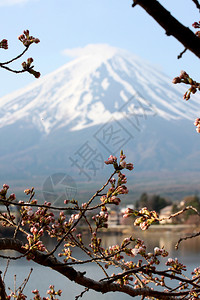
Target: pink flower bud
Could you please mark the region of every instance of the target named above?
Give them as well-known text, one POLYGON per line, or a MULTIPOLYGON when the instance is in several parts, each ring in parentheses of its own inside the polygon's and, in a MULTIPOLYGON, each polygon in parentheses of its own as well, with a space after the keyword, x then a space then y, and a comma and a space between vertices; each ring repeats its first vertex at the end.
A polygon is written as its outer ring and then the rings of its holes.
POLYGON ((9 185, 5 184, 3 184, 3 188, 7 190, 9 189, 9 185))
POLYGON ((130 171, 134 169, 132 168, 134 168, 132 163, 128 163, 127 165, 126 163, 126 169, 130 170, 130 171))
POLYGON ((105 161, 105 164, 112 164, 117 161, 117 160, 116 156, 110 155, 107 161, 105 161))

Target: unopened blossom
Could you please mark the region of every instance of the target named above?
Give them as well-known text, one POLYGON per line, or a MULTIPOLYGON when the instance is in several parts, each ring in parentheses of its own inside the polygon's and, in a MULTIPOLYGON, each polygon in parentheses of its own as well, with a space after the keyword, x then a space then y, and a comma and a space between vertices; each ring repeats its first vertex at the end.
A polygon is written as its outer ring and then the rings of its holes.
POLYGON ((128 190, 126 186, 124 185, 120 186, 118 186, 116 190, 116 194, 128 194, 129 191, 128 190))
POLYGON ((114 185, 116 181, 116 179, 115 178, 111 178, 110 181, 111 184, 114 185))
POLYGON ((9 185, 5 184, 3 184, 3 188, 7 190, 9 189, 9 185))
POLYGON ((182 70, 180 73, 180 77, 179 75, 180 79, 184 79, 189 78, 189 76, 186 72, 182 70))
POLYGON ((196 129, 197 132, 200 133, 200 118, 196 118, 194 124, 197 128, 196 129))
POLYGON ((128 208, 127 208, 124 213, 123 216, 123 218, 126 218, 132 215, 134 211, 132 210, 134 209, 128 208))
POLYGON ((16 197, 14 193, 12 193, 9 197, 8 199, 11 200, 11 201, 16 199, 16 197))
POLYGON ((29 30, 25 30, 22 35, 21 35, 17 38, 23 43, 25 47, 29 47, 31 45, 29 44, 35 43, 36 43, 36 44, 40 42, 40 40, 39 39, 29 35, 29 30))
POLYGON ((126 169, 130 170, 130 171, 134 169, 132 168, 134 168, 132 163, 128 163, 127 165, 126 163, 126 169))
POLYGON ((154 254, 157 255, 163 254, 162 253, 163 250, 157 247, 155 247, 154 250, 154 254))
POLYGON ((122 201, 120 199, 115 196, 111 196, 111 198, 109 199, 111 203, 113 203, 117 205, 120 205, 118 204, 122 201))
POLYGON ((0 48, 7 49, 8 49, 8 41, 5 39, 3 39, 0 43, 0 48))
POLYGON ((117 157, 112 155, 111 154, 106 162, 105 160, 105 164, 108 164, 106 165, 111 164, 112 164, 117 161, 117 157))
POLYGON ((31 190, 29 189, 25 189, 24 192, 27 196, 28 195, 31 193, 31 190))
POLYGON ((120 166, 123 168, 126 168, 126 162, 124 160, 120 162, 120 166))
POLYGON ((181 83, 181 81, 180 77, 176 76, 178 77, 173 78, 172 83, 174 84, 181 83))
POLYGON ((87 207, 87 203, 82 203, 82 208, 86 209, 85 208, 87 207))
POLYGON ((140 228, 145 231, 147 228, 148 230, 149 225, 147 221, 143 222, 140 223, 140 228))
POLYGON ((124 160, 126 157, 126 155, 122 154, 120 156, 121 160, 124 160))
POLYGON ((103 204, 107 199, 108 198, 104 195, 100 197, 100 200, 103 204))
POLYGON ((195 28, 200 28, 200 21, 199 22, 195 22, 191 25, 195 28))

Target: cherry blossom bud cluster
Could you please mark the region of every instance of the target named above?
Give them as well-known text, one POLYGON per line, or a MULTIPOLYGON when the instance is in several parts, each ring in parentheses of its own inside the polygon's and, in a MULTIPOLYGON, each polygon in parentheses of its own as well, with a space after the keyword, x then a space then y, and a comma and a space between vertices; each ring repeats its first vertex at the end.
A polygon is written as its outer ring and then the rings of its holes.
POLYGON ((127 218, 134 215, 134 210, 130 208, 128 208, 124 211, 123 218, 127 218))
MULTIPOLYGON (((194 22, 192 25, 195 29, 200 28, 200 21, 198 22, 194 22)), ((200 37, 200 31, 198 31, 195 33, 197 37, 200 37)))
POLYGON ((9 187, 9 185, 5 184, 3 184, 3 187, 0 191, 0 199, 3 200, 11 201, 16 200, 16 197, 14 193, 10 194, 7 198, 7 194, 9 187))
POLYGON ((197 132, 200 133, 200 118, 196 118, 194 124, 197 128, 196 129, 197 132))
POLYGON ((61 238, 70 228, 74 221, 78 219, 79 218, 79 214, 74 215, 76 214, 71 215, 71 217, 67 222, 66 216, 65 216, 63 211, 61 211, 58 219, 54 221, 54 224, 52 224, 52 228, 50 232, 49 230, 49 235, 52 237, 61 238))
POLYGON ((111 154, 106 162, 105 160, 105 164, 110 165, 108 164, 113 164, 117 161, 117 157, 112 155, 111 154))
POLYGON ((106 211, 101 211, 100 213, 93 216, 92 218, 95 222, 95 226, 98 228, 107 228, 108 226, 107 222, 108 220, 108 212, 106 211))
POLYGON ((111 255, 113 256, 113 260, 118 261, 119 261, 125 257, 123 255, 122 257, 121 251, 121 247, 118 245, 112 245, 114 246, 110 246, 107 251, 107 255, 111 255))
POLYGON ((116 170, 120 170, 124 169, 133 170, 133 165, 132 163, 128 163, 128 165, 125 161, 126 156, 122 153, 124 152, 122 150, 121 152, 120 159, 121 157, 119 164, 117 162, 117 157, 112 155, 111 154, 106 162, 105 160, 105 164, 113 164, 113 165, 116 170))
POLYGON ((59 289, 57 292, 56 292, 54 288, 54 285, 50 285, 49 287, 49 291, 48 289, 47 294, 49 294, 51 298, 52 299, 56 299, 52 297, 56 296, 61 296, 62 292, 63 291, 59 289))
POLYGON ((200 21, 199 22, 195 22, 191 25, 195 28, 200 28, 200 21))
POLYGON ((7 296, 6 299, 7 300, 15 299, 20 300, 26 300, 27 299, 27 295, 26 297, 21 291, 13 292, 13 290, 10 294, 10 295, 7 296))
POLYGON ((128 190, 126 186, 125 185, 122 185, 118 186, 113 194, 115 195, 122 194, 128 194, 129 191, 128 190))
POLYGON ((42 252, 47 251, 47 250, 43 243, 39 239, 39 234, 38 236, 36 231, 35 233, 33 229, 34 234, 33 235, 29 234, 27 236, 28 244, 26 244, 23 246, 21 247, 31 252, 26 256, 27 260, 33 259, 34 257, 34 252, 36 251, 40 251, 42 252))
POLYGON ((39 293, 38 289, 33 290, 32 293, 35 295, 33 299, 36 300, 57 300, 59 299, 55 297, 60 296, 61 296, 62 292, 63 291, 59 289, 56 293, 54 286, 52 285, 50 285, 49 287, 49 291, 48 289, 47 294, 51 297, 41 297, 39 293))
POLYGON ((149 229, 147 228, 153 223, 159 220, 159 218, 156 212, 154 211, 150 211, 145 207, 138 211, 134 211, 134 215, 139 217, 135 220, 134 225, 139 226, 143 230, 149 229))
POLYGON ((2 189, 0 191, 0 199, 2 199, 6 200, 7 190, 8 192, 9 186, 6 184, 4 184, 2 189))
POLYGON ((172 81, 172 83, 176 84, 179 83, 189 84, 191 86, 185 94, 184 93, 183 99, 187 100, 186 101, 190 99, 191 94, 194 94, 198 91, 196 90, 200 90, 200 83, 199 83, 195 81, 191 78, 190 77, 185 71, 181 71, 179 77, 175 77, 172 81))
POLYGON ((168 258, 167 262, 165 263, 167 267, 168 266, 169 266, 168 270, 171 270, 176 272, 177 273, 181 274, 183 272, 181 271, 186 271, 186 266, 179 262, 177 258, 173 259, 172 258, 168 258))
POLYGON ((5 39, 3 39, 0 43, 0 48, 7 49, 8 49, 8 41, 5 39))
POLYGON ((138 254, 144 255, 143 254, 145 253, 146 249, 146 247, 141 247, 141 246, 138 248, 133 248, 131 251, 132 256, 134 257, 138 254))
POLYGON ((28 58, 26 63, 25 60, 22 64, 23 69, 27 71, 33 75, 34 75, 35 78, 39 78, 40 76, 40 72, 35 71, 33 68, 33 65, 31 68, 32 61, 33 63, 33 58, 28 58))
MULTIPOLYGON (((37 200, 35 199, 34 199, 30 202, 32 203, 28 203, 21 201, 19 201, 20 204, 24 204, 21 208, 21 214, 23 219, 22 222, 23 225, 29 224, 30 227, 34 226, 34 224, 43 224, 43 228, 46 230, 50 230, 50 225, 55 222, 54 214, 45 207, 38 207, 36 211, 33 211, 33 208, 29 205, 25 205, 27 204, 37 204, 37 200)), ((51 203, 49 202, 44 202, 44 205, 50 207, 51 203)))
POLYGON ((34 189, 34 188, 30 189, 25 189, 24 192, 27 196, 28 195, 32 193, 34 189))
POLYGON ((72 252, 70 248, 69 248, 67 243, 66 245, 65 243, 64 248, 61 253, 58 254, 59 257, 64 257, 64 260, 63 260, 65 263, 69 261, 67 260, 71 259, 73 262, 74 260, 72 256, 72 252))
POLYGON ((161 255, 163 251, 164 250, 157 247, 155 247, 154 250, 154 254, 157 255, 161 255))
POLYGON ((116 184, 116 178, 112 178, 108 181, 110 181, 111 186, 108 190, 107 194, 100 197, 101 202, 105 204, 110 203, 117 205, 121 202, 120 198, 116 197, 121 194, 126 194, 129 192, 126 186, 124 185, 127 183, 127 179, 125 175, 121 173, 121 170, 124 169, 132 170, 133 168, 133 164, 129 163, 127 164, 125 161, 126 156, 123 153, 123 151, 121 151, 119 165, 117 162, 117 157, 112 155, 110 155, 107 161, 104 161, 107 165, 112 163, 115 170, 118 175, 118 180, 116 184))
POLYGON ((29 47, 31 45, 29 44, 35 43, 36 43, 36 44, 40 42, 40 40, 39 39, 29 35, 29 30, 25 30, 22 35, 21 35, 17 38, 23 43, 25 47, 29 47))
POLYGON ((92 233, 91 244, 90 242, 89 246, 95 254, 96 253, 97 253, 103 250, 103 248, 101 246, 101 238, 97 238, 96 232, 94 232, 92 233))
POLYGON ((13 221, 16 219, 14 215, 10 213, 9 214, 7 213, 2 213, 0 217, 0 221, 2 226, 5 227, 12 227, 13 225, 13 221))

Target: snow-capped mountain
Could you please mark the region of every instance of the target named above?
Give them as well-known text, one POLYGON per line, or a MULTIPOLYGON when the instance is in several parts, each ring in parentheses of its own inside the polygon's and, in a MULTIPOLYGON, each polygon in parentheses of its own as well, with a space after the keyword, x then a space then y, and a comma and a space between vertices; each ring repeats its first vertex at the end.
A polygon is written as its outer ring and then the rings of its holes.
POLYGON ((172 84, 171 79, 149 63, 124 50, 101 44, 89 45, 84 48, 72 50, 67 53, 76 56, 73 60, 52 73, 45 76, 26 87, 0 99, 0 138, 5 142, 0 145, 0 164, 3 171, 8 170, 12 174, 25 173, 30 175, 37 174, 41 169, 44 173, 63 168, 63 159, 65 167, 70 165, 69 157, 75 155, 78 149, 88 141, 99 150, 105 159, 110 152, 116 154, 120 147, 126 146, 127 150, 144 170, 154 167, 158 169, 166 169, 176 162, 175 169, 190 167, 194 170, 197 166, 195 161, 198 156, 198 138, 195 132, 195 128, 189 128, 193 121, 200 114, 199 95, 193 95, 190 103, 186 103, 182 98, 186 88, 172 84), (121 131, 121 139, 111 136, 109 141, 105 138, 112 126, 113 133, 121 131), (7 161, 12 161, 8 169, 7 161), (105 136, 100 136, 102 130, 105 136), (168 165, 167 158, 171 161, 168 165))
POLYGON ((27 119, 32 123, 41 131, 49 133, 54 129, 68 125, 71 130, 78 130, 106 122, 112 117, 119 119, 122 118, 122 113, 120 108, 134 96, 136 103, 132 102, 126 105, 126 110, 122 112, 127 114, 135 113, 133 114, 141 113, 142 108, 135 104, 138 102, 145 105, 149 104, 162 118, 170 120, 175 119, 194 119, 199 106, 195 96, 189 105, 181 101, 183 93, 182 89, 173 85, 168 77, 151 65, 137 57, 123 50, 105 45, 89 45, 77 53, 78 57, 52 73, 44 77, 25 88, 0 99, 0 128, 12 124, 18 121, 27 119))

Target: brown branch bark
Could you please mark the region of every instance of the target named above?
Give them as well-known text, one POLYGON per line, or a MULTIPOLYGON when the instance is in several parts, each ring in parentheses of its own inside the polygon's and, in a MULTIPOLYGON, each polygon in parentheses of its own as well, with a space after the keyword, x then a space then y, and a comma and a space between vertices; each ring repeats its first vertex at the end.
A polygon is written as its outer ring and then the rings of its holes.
POLYGON ((7 297, 5 289, 5 285, 2 279, 1 274, 0 275, 0 299, 2 300, 6 300, 7 297))
POLYGON ((193 3, 194 1, 194 3, 199 10, 200 10, 200 5, 198 1, 199 0, 192 0, 193 3))
MULTIPOLYGON (((53 256, 48 256, 38 251, 34 252, 34 257, 33 261, 43 266, 49 267, 54 270, 58 272, 70 280, 75 282, 75 283, 85 287, 102 293, 113 292, 121 292, 129 295, 132 297, 138 296, 142 296, 147 297, 147 296, 154 297, 158 299, 168 300, 177 299, 182 296, 187 295, 188 291, 179 292, 175 293, 155 291, 148 288, 139 288, 135 289, 129 286, 120 286, 119 284, 104 282, 97 281, 92 279, 85 276, 86 272, 80 272, 71 267, 67 266, 58 260, 53 256)), ((0 238, 0 250, 4 250, 8 249, 10 250, 14 250, 22 254, 26 254, 26 250, 22 248, 23 244, 20 240, 15 239, 11 238, 0 238)))
POLYGON ((171 35, 175 37, 184 47, 188 49, 192 52, 198 57, 200 58, 200 38, 197 37, 191 30, 180 23, 177 19, 172 16, 170 12, 165 9, 157 0, 133 0, 133 7, 137 5, 141 6, 149 15, 153 17, 156 22, 163 28, 165 29, 167 35, 169 36, 171 35))

